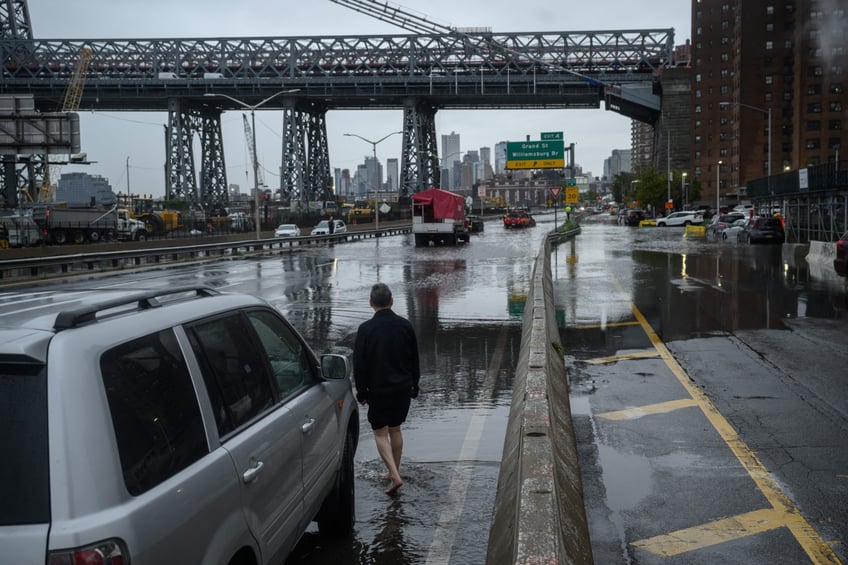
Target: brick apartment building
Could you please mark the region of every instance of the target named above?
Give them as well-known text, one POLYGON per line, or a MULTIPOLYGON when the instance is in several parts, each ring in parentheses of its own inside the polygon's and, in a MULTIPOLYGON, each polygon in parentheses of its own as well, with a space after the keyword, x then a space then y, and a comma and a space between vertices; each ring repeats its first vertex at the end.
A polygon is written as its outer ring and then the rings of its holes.
POLYGON ((848 73, 848 4, 843 0, 744 0, 714 0, 692 0, 691 91, 690 135, 691 173, 702 185, 702 200, 715 201, 717 183, 723 201, 744 198, 745 182, 770 174, 839 160, 839 152, 848 137, 844 130, 848 124, 848 73))

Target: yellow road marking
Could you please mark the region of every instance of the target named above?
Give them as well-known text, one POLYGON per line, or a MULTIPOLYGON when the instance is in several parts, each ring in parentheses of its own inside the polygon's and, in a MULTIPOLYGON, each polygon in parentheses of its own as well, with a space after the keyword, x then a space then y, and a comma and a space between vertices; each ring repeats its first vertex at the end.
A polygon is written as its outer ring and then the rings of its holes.
POLYGON ((635 542, 631 545, 662 557, 670 557, 778 528, 788 526, 785 513, 774 509, 763 509, 697 526, 635 542))
POLYGON ((609 420, 628 420, 640 418, 649 415, 671 412, 680 409, 689 407, 698 406, 698 404, 695 400, 690 398, 670 401, 644 406, 597 414, 596 416, 602 418, 609 420))
POLYGON ((587 364, 599 365, 600 364, 607 364, 625 360, 648 358, 658 358, 659 354, 653 350, 646 351, 599 358, 591 359, 586 361, 587 364))
POLYGON ((635 321, 627 321, 625 322, 619 322, 600 324, 594 324, 582 325, 574 326, 574 329, 582 330, 593 329, 603 329, 613 327, 624 327, 629 326, 640 325, 635 321))
POLYGON ((828 564, 841 564, 840 560, 801 514, 793 502, 783 491, 773 476, 769 473, 753 451, 739 438, 737 433, 700 388, 696 386, 674 358, 638 308, 632 303, 632 311, 655 348, 677 379, 697 403, 704 414, 740 462, 761 492, 771 504, 774 510, 782 515, 782 520, 813 563, 828 564))

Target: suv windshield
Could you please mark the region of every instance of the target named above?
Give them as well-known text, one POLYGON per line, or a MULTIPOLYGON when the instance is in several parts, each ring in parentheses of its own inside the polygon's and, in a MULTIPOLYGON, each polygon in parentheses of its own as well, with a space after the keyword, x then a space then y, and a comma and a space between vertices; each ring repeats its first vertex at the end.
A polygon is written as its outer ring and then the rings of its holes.
POLYGON ((43 365, 0 362, 0 457, 3 461, 0 472, 0 526, 46 523, 50 520, 49 506, 48 419, 46 370, 43 365))

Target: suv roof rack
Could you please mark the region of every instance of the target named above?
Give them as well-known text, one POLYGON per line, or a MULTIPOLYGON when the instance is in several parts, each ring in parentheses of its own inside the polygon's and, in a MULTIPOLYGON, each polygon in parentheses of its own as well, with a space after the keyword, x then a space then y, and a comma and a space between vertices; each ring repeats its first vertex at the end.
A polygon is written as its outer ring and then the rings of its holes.
POLYGON ((220 295, 218 291, 207 286, 184 286, 163 290, 159 289, 137 292, 117 298, 91 304, 87 304, 73 309, 60 312, 57 316, 53 326, 54 331, 60 331, 73 328, 97 319, 97 314, 104 311, 123 306, 128 306, 135 303, 138 310, 144 310, 163 306, 157 298, 171 295, 194 292, 196 297, 204 297, 220 295))

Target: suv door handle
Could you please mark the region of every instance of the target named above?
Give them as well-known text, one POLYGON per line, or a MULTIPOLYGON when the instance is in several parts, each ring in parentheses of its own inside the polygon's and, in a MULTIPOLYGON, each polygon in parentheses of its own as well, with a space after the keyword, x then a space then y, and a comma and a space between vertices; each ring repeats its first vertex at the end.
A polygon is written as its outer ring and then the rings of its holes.
POLYGON ((308 433, 311 429, 315 422, 315 418, 310 418, 302 425, 302 429, 301 427, 303 433, 308 433))
POLYGON ((261 461, 257 461, 253 466, 246 470, 243 474, 243 480, 246 484, 250 483, 254 481, 258 478, 258 475, 264 467, 264 463, 261 461))

